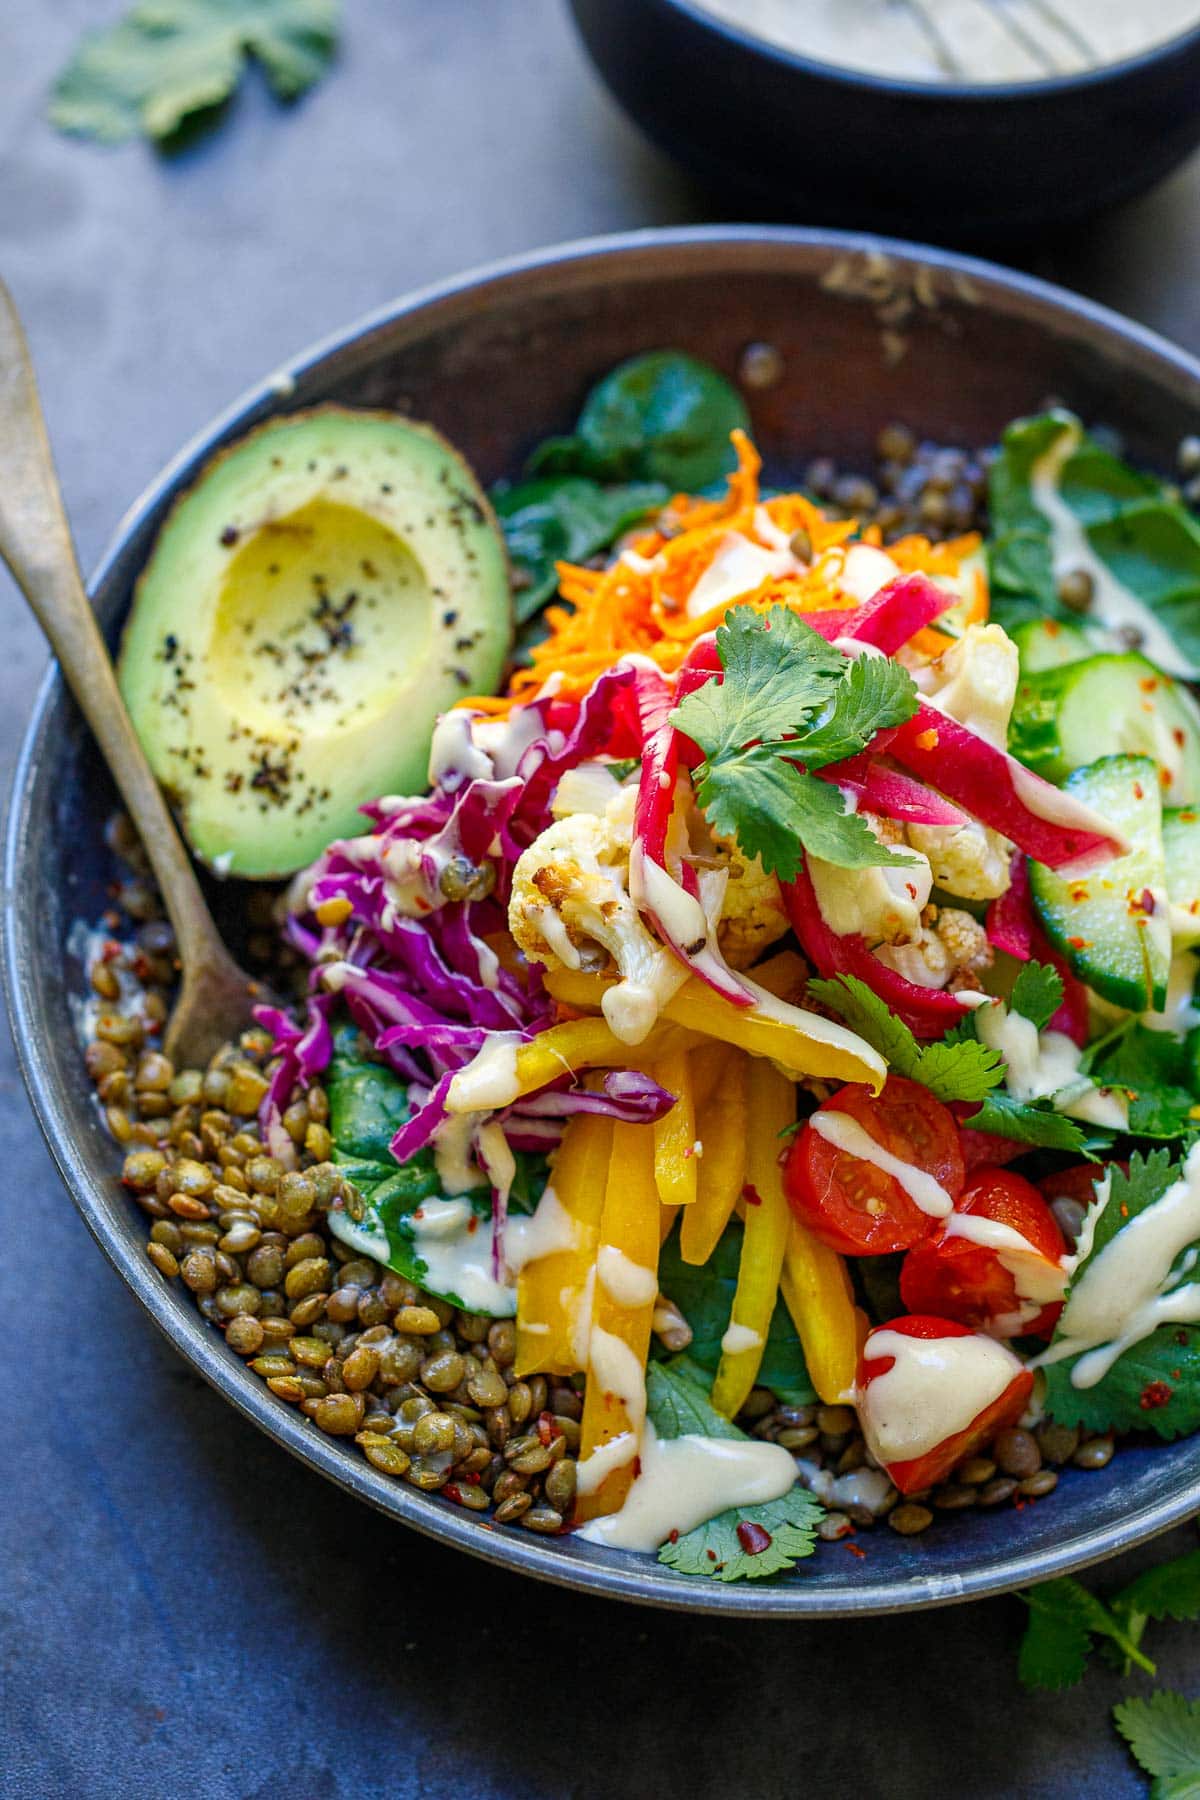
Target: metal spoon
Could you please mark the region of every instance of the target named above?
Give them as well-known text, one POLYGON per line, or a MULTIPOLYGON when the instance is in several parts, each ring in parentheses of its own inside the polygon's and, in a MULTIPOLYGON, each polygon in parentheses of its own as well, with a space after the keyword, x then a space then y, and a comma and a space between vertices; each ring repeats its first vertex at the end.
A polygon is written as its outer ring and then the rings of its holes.
POLYGON ((179 1066, 202 1066, 217 1048, 250 1023, 252 1003, 264 990, 239 968, 224 945, 204 899, 188 855, 123 704, 111 662, 81 578, 49 446, 28 348, 15 304, 0 281, 0 553, 49 640, 68 683, 106 761, 147 854, 175 934, 181 966, 180 990, 164 1038, 164 1051, 179 1066))

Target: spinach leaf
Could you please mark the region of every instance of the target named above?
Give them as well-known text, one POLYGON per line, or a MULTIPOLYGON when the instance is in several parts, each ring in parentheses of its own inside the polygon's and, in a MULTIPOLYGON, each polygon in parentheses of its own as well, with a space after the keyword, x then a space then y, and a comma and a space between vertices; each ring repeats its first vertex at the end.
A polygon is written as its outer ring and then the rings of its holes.
POLYGON ((547 440, 529 461, 531 474, 582 474, 603 481, 658 481, 675 490, 695 491, 730 471, 736 464, 729 437, 734 428, 749 429, 749 415, 737 390, 715 370, 681 351, 661 350, 635 357, 615 368, 594 387, 586 399, 574 436, 547 440))
POLYGON ((494 489, 491 496, 514 567, 526 578, 527 585, 517 591, 514 604, 517 624, 526 624, 557 591, 556 562, 581 563, 611 545, 623 533, 664 506, 672 491, 660 482, 639 482, 606 487, 582 475, 542 477, 494 489))
MULTIPOLYGON (((1059 496, 1081 524, 1092 550, 1120 581, 1158 617, 1185 656, 1200 669, 1200 525, 1177 499, 1154 479, 1135 471, 1085 434, 1059 471, 1059 496)), ((1029 617, 1073 618, 1059 600, 1053 566, 1052 525, 1033 500, 1033 467, 1065 431, 1077 431, 1079 422, 1068 412, 1051 412, 1010 424, 988 478, 992 536, 988 551, 994 615, 1007 629, 1029 617)))
MULTIPOLYGON (((694 1333, 688 1356, 712 1379, 721 1358, 721 1340, 729 1325, 742 1247, 743 1227, 736 1219, 728 1225, 708 1263, 698 1266, 685 1263, 680 1255, 678 1227, 672 1233, 660 1253, 659 1284, 680 1309, 694 1333)), ((775 1306, 757 1382, 768 1388, 786 1405, 807 1405, 817 1398, 806 1367, 802 1345, 782 1299, 775 1306)))

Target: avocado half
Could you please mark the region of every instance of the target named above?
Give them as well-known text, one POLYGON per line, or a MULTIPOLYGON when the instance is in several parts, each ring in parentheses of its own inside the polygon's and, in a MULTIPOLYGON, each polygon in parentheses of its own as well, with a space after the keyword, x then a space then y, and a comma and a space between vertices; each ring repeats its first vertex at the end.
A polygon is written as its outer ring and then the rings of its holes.
POLYGON ((504 542, 486 497, 464 459, 434 429, 393 414, 329 407, 271 421, 214 458, 166 519, 136 590, 117 666, 121 691, 155 774, 171 796, 195 853, 219 873, 259 878, 286 876, 313 860, 332 839, 360 831, 359 806, 379 793, 423 793, 435 717, 469 692, 492 692, 501 676, 512 638, 511 588, 504 542))

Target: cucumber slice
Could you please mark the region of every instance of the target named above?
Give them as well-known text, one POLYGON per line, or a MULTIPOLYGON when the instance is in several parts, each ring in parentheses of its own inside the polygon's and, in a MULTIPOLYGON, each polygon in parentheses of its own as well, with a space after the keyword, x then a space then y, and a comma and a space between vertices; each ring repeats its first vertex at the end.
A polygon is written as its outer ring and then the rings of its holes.
POLYGON ((1163 820, 1163 838, 1172 935, 1177 949, 1200 943, 1200 812, 1196 808, 1164 809, 1163 820))
POLYGON ((1062 783, 1069 773, 1115 751, 1153 758, 1159 768, 1163 801, 1179 807, 1200 800, 1200 709, 1187 689, 1135 653, 1120 655, 1101 654, 1020 677, 1007 745, 1012 754, 1051 782, 1062 783))
POLYGON ((1031 861, 1030 867, 1033 901, 1047 935, 1080 980, 1113 1004, 1133 1012, 1164 1008, 1171 955, 1161 803, 1156 764, 1148 756, 1109 755, 1072 773, 1064 786, 1118 829, 1131 846, 1124 855, 1074 878, 1031 861))
POLYGON ((1083 630, 1071 624, 1051 619, 1028 621, 1014 628, 1010 634, 1018 649, 1022 674, 1035 674, 1088 658, 1094 654, 1096 647, 1083 630))

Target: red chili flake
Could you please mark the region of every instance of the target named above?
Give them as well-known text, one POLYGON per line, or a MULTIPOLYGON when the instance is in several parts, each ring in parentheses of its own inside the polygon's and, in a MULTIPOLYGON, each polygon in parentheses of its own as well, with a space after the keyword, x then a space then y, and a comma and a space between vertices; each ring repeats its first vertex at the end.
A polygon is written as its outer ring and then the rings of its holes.
POLYGON ((1078 951, 1090 947, 1090 941, 1078 936, 1072 936, 1067 939, 1068 944, 1074 949, 1078 951))
POLYGON ((1185 744, 1186 740, 1184 731, 1177 727, 1172 729, 1171 735, 1176 744, 1179 748, 1183 748, 1185 744))
POLYGON ((916 747, 925 751, 932 751, 937 747, 939 740, 939 735, 936 729, 928 729, 916 735, 913 741, 916 747))
POLYGON ((668 1541, 673 1544, 678 1543, 680 1536, 680 1532, 678 1528, 672 1528, 668 1535, 668 1541))
POLYGON ((1177 1382, 1182 1379, 1182 1371, 1179 1369, 1172 1369, 1170 1372, 1173 1380, 1177 1382))
POLYGON ((1148 1411, 1158 1409, 1168 1404, 1173 1396, 1173 1390, 1167 1383, 1160 1380, 1152 1382, 1145 1387, 1139 1398, 1139 1408, 1148 1411))
POLYGON ((846 1542, 844 1548, 852 1555, 861 1560, 865 1560, 867 1553, 864 1549, 856 1544, 846 1542))
MULTIPOLYGON (((468 1222, 467 1227, 468 1235, 472 1235, 476 1232, 478 1225, 478 1217, 472 1216, 468 1222)), ((414 1217, 419 1215, 414 1214, 414 1217)))
POLYGON ((455 1484, 447 1484, 442 1490, 449 1499, 460 1504, 462 1500, 462 1495, 459 1487, 455 1484))
POLYGON ((1140 679, 1139 684, 1141 690, 1148 693, 1152 692, 1157 688, 1158 684, 1157 678, 1151 677, 1145 677, 1140 679))
POLYGON ((1135 782, 1133 786, 1133 791, 1136 798, 1140 800, 1144 797, 1144 786, 1139 782, 1135 782))
POLYGON ((1129 1215, 1129 1211, 1127 1203, 1121 1202, 1119 1209, 1120 1213, 1123 1219, 1128 1219, 1129 1215))
POLYGON ((559 1434, 556 1427, 553 1415, 547 1411, 543 1411, 538 1418, 536 1428, 537 1434, 543 1446, 548 1447, 559 1434))
POLYGON ((747 1204, 759 1207, 762 1203, 762 1199, 753 1185, 749 1184, 745 1184, 742 1189, 742 1199, 747 1204))
POLYGON ((640 1455, 633 1458, 632 1469, 633 1478, 636 1479, 640 1474, 642 1470, 642 1460, 640 1455))
POLYGON ((1182 1347, 1187 1347, 1190 1341, 1189 1335, 1186 1330, 1180 1330, 1175 1333, 1175 1342, 1182 1347))
POLYGON ((709 1560, 716 1563, 717 1559, 717 1553, 710 1548, 706 1551, 706 1555, 709 1560))
POLYGON ((468 1485, 477 1486, 481 1484, 481 1476, 479 1472, 472 1471, 459 1478, 461 1481, 465 1481, 468 1485))
POLYGON ((770 1533, 761 1525, 753 1521, 741 1521, 736 1528, 736 1534, 743 1550, 749 1555, 757 1555, 768 1549, 773 1541, 770 1533))

